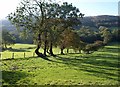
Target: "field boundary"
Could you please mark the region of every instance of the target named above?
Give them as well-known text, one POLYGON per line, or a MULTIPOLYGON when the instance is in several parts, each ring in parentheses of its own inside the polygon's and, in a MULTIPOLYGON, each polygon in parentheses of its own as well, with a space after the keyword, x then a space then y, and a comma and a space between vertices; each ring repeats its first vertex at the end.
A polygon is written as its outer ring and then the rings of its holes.
POLYGON ((15 52, 11 52, 4 53, 0 52, 0 58, 3 59, 12 59, 21 57, 22 58, 35 57, 36 56, 35 52, 23 52, 19 53, 15 52), (7 56, 8 53, 9 53, 11 55, 7 56), (19 55, 19 56, 18 57, 18 55, 19 55))

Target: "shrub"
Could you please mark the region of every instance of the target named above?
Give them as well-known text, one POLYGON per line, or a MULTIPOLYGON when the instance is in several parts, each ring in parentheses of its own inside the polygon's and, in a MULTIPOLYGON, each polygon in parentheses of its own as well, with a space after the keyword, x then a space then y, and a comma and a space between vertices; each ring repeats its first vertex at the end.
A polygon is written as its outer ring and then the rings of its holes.
POLYGON ((102 41, 96 41, 92 44, 87 44, 85 48, 86 53, 91 53, 98 50, 100 48, 104 45, 102 41))

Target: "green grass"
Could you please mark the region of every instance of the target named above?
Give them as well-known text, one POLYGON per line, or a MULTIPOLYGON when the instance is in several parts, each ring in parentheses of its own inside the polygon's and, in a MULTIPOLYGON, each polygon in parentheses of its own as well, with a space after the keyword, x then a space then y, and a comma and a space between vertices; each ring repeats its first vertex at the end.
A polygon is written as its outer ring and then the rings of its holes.
POLYGON ((11 56, 13 52, 13 50, 9 51, 11 50, 4 51, 2 54, 2 62, 1 66, 3 77, 2 79, 3 85, 9 85, 13 84, 20 85, 117 85, 118 83, 118 70, 120 66, 118 66, 118 53, 120 53, 120 50, 118 50, 118 46, 117 44, 113 44, 105 47, 105 48, 98 50, 100 51, 95 52, 92 54, 85 54, 73 53, 72 54, 73 50, 69 50, 72 52, 70 54, 60 55, 59 56, 60 50, 57 48, 54 49, 54 53, 58 55, 55 57, 48 56, 48 59, 50 60, 45 60, 41 58, 35 56, 34 58, 32 55, 33 51, 34 53, 35 45, 16 44, 16 45, 11 48, 15 49, 14 52, 16 55, 17 56, 13 59, 11 59, 11 56), (28 56, 29 57, 23 58, 23 55, 24 51, 28 56), (19 49, 19 52, 15 52, 15 50, 18 51, 19 49), (20 49, 21 47, 21 51, 20 49))

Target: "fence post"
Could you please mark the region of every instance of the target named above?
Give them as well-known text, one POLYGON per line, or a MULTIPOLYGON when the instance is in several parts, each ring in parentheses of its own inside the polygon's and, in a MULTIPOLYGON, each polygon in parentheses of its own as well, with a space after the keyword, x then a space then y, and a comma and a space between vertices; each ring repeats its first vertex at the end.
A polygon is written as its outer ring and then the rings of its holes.
POLYGON ((25 51, 24 53, 24 59, 25 57, 25 51))
POLYGON ((14 59, 14 53, 12 53, 12 59, 14 59))
POLYGON ((24 59, 25 57, 25 51, 24 53, 24 59))

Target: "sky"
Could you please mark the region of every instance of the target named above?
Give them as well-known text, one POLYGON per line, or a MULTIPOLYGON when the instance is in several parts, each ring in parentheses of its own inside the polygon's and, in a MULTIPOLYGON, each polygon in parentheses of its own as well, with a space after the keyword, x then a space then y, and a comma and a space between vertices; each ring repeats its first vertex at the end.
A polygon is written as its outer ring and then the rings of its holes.
MULTIPOLYGON (((63 2, 67 1, 65 2, 71 3, 78 8, 79 8, 80 12, 84 14, 86 15, 84 16, 90 16, 105 15, 118 15, 118 4, 119 0, 62 0, 63 2)), ((21 0, 0 0, 0 19, 5 19, 5 18, 9 13, 14 12, 16 8, 19 4, 21 0)))

